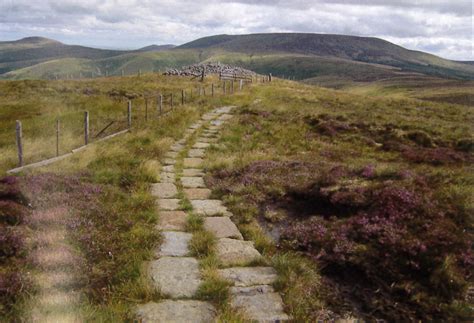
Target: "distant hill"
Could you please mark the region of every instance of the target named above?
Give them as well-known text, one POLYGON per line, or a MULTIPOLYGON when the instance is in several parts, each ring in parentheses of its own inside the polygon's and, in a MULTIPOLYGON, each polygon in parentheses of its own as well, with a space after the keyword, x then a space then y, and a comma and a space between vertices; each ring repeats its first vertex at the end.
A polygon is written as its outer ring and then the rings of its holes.
POLYGON ((0 74, 5 73, 20 68, 30 66, 47 61, 63 58, 71 58, 98 59, 116 56, 124 53, 123 51, 113 50, 106 50, 74 45, 67 45, 60 42, 45 38, 37 37, 30 37, 14 41, 0 42, 0 74))
POLYGON ((143 72, 156 71, 202 62, 215 61, 242 66, 262 74, 272 73, 276 76, 293 78, 320 85, 333 87, 344 86, 352 82, 369 82, 408 76, 424 75, 457 79, 474 80, 474 63, 452 61, 422 52, 409 50, 378 38, 320 34, 286 33, 273 34, 221 35, 206 37, 175 47, 171 45, 153 45, 130 51, 106 50, 64 44, 47 38, 33 37, 11 42, 0 42, 0 79, 48 78, 63 78, 71 74, 75 77, 88 76, 121 75, 122 70, 127 74, 136 74, 139 69, 143 72))
POLYGON ((152 45, 141 48, 135 51, 139 52, 158 51, 163 51, 172 49, 176 47, 176 46, 171 44, 168 44, 164 45, 152 45))
POLYGON ((450 77, 464 79, 474 79, 474 68, 468 67, 463 63, 447 60, 424 52, 409 50, 379 38, 324 34, 288 33, 274 33, 270 34, 228 35, 220 35, 202 38, 177 47, 183 49, 214 50, 222 50, 228 52, 239 52, 251 55, 260 54, 293 54, 331 58, 336 58, 353 61, 397 67, 405 71, 415 72, 442 77, 450 77))
POLYGON ((175 47, 174 45, 153 45, 142 48, 135 51, 113 50, 107 50, 87 47, 74 45, 67 45, 57 41, 46 38, 38 37, 29 37, 14 41, 0 42, 0 74, 53 60, 64 59, 68 58, 93 60, 109 58, 130 53, 138 52, 159 51, 168 50, 175 47))

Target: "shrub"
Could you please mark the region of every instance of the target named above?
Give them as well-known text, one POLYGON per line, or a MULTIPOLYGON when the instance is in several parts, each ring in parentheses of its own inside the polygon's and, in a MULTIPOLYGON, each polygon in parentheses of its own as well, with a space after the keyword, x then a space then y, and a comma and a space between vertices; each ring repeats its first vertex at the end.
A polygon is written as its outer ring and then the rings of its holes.
POLYGON ((16 255, 22 250, 23 246, 23 241, 20 235, 15 233, 10 227, 0 227, 0 263, 4 262, 8 258, 16 255))
POLYGON ((431 164, 436 166, 449 164, 456 163, 464 162, 468 160, 467 156, 450 148, 439 147, 435 148, 425 148, 405 147, 402 152, 402 156, 409 161, 416 163, 426 163, 431 164))
POLYGON ((24 277, 20 272, 11 270, 4 272, 0 272, 0 316, 5 319, 11 313, 12 309, 17 301, 18 295, 23 291, 29 288, 30 283, 24 277))
POLYGON ((16 225, 20 224, 28 213, 28 209, 24 206, 20 204, 14 202, 10 200, 0 200, 0 224, 16 225))
POLYGON ((456 149, 461 151, 468 152, 474 152, 474 139, 470 138, 462 138, 464 139, 459 139, 456 143, 456 149))
MULTIPOLYGON (((370 308, 378 303, 378 313, 386 318, 409 320, 416 318, 433 319, 462 319, 459 313, 447 312, 446 309, 462 298, 470 268, 474 263, 469 247, 469 236, 463 229, 447 217, 441 206, 436 203, 429 188, 418 183, 416 191, 408 186, 392 183, 374 187, 371 192, 364 194, 371 198, 369 205, 346 219, 314 217, 308 220, 294 224, 281 235, 285 245, 294 249, 304 251, 319 263, 327 274, 335 273, 349 275, 366 282, 365 289, 356 292, 356 296, 363 301, 365 307, 370 308), (396 309, 391 306, 395 301, 399 304, 396 309), (377 295, 384 295, 384 300, 377 295)), ((336 206, 341 203, 340 199, 332 198, 331 202, 336 206)), ((345 206, 350 207, 345 198, 345 206)))
POLYGON ((417 144, 423 147, 433 147, 433 141, 432 139, 426 132, 417 130, 419 131, 411 131, 406 134, 406 137, 417 144))

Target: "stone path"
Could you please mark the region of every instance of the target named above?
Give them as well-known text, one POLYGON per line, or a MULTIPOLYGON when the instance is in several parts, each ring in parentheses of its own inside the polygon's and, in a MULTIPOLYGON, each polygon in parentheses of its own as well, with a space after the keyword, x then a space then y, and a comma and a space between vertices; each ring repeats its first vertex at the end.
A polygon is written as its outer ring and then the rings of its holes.
POLYGON ((80 310, 81 296, 81 269, 79 264, 83 262, 79 253, 69 244, 66 227, 67 222, 70 215, 66 207, 57 207, 44 210, 36 210, 31 217, 31 243, 34 248, 30 256, 35 268, 32 272, 32 277, 37 289, 37 295, 29 306, 28 321, 37 322, 82 322, 84 318, 80 310))
POLYGON ((212 199, 212 192, 206 186, 204 179, 203 159, 206 151, 216 140, 220 129, 232 116, 232 107, 222 107, 203 115, 201 119, 186 130, 184 138, 173 145, 163 161, 164 165, 160 177, 160 182, 152 185, 151 191, 157 200, 157 208, 160 218, 156 228, 162 232, 163 241, 155 254, 156 259, 150 262, 147 273, 151 284, 167 299, 137 306, 136 315, 143 322, 215 322, 218 314, 212 303, 196 300, 196 292, 203 281, 197 259, 190 256, 188 244, 193 234, 185 232, 187 212, 183 211, 183 204, 179 197, 184 196, 191 204, 193 213, 204 218, 204 228, 217 238, 216 255, 220 263, 219 275, 232 284, 230 291, 230 305, 241 313, 249 320, 264 322, 286 321, 290 318, 284 313, 282 298, 272 287, 277 278, 276 271, 270 267, 250 266, 260 259, 261 255, 255 248, 253 242, 245 240, 235 224, 231 220, 232 215, 220 200, 212 199), (175 166, 185 152, 181 177, 176 177, 175 166), (207 126, 194 143, 190 139, 196 131, 207 126))

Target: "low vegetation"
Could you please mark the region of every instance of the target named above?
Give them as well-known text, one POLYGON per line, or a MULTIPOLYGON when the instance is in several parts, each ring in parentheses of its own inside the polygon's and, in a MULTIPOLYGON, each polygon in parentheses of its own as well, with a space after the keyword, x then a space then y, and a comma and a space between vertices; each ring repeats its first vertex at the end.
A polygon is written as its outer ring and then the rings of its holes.
MULTIPOLYGON (((222 139, 209 150, 206 163, 211 173, 206 179, 215 196, 222 197, 231 210, 244 237, 254 241, 257 248, 278 271, 279 278, 274 287, 283 294, 287 311, 297 321, 329 320, 353 316, 373 320, 466 320, 470 313, 465 297, 473 261, 472 252, 473 177, 471 167, 473 159, 472 112, 464 105, 418 100, 400 94, 398 98, 345 93, 281 80, 252 86, 247 91, 231 97, 196 97, 196 88, 202 84, 186 79, 147 74, 140 77, 110 78, 76 81, 20 81, 0 82, 2 114, 0 137, 1 171, 15 166, 15 153, 12 129, 16 119, 24 120, 27 161, 54 156, 54 121, 59 115, 70 138, 65 151, 82 144, 81 113, 87 108, 100 122, 92 125, 94 135, 106 125, 112 113, 122 120, 110 133, 124 126, 126 99, 135 97, 132 132, 88 148, 56 164, 6 179, 0 186, 1 228, 9 234, 3 234, 0 280, 1 314, 13 319, 20 318, 22 301, 34 292, 23 274, 28 267, 27 253, 21 228, 28 217, 27 200, 8 193, 10 180, 23 182, 33 208, 66 201, 75 217, 67 229, 85 259, 84 310, 90 320, 112 321, 131 320, 135 304, 160 299, 161 295, 144 284, 143 264, 153 258, 153 250, 161 241, 154 228, 158 215, 148 186, 157 180, 159 163, 169 147, 201 113, 216 105, 238 104, 237 114, 224 129, 222 139), (175 112, 159 118, 153 102, 146 122, 143 95, 161 92, 179 94, 182 88, 195 93, 186 106, 177 105, 175 112), (72 124, 78 120, 77 127, 65 127, 69 116, 72 124)), ((226 306, 229 285, 215 275, 219 264, 213 252, 214 238, 202 231, 202 220, 191 215, 186 225, 193 234, 192 249, 199 258, 205 281, 200 290, 200 298, 210 300, 220 309, 220 321, 240 321, 241 316, 226 306)), ((192 212, 190 203, 183 203, 182 207, 192 212)))
MULTIPOLYGON (((145 120, 144 99, 137 99, 134 104, 134 116, 131 132, 107 141, 91 145, 80 153, 52 165, 27 172, 18 177, 24 185, 20 191, 28 195, 33 208, 52 207, 57 204, 66 205, 74 217, 67 227, 71 242, 81 250, 84 261, 84 277, 81 291, 88 297, 82 307, 87 319, 110 321, 121 321, 132 318, 135 304, 159 299, 161 295, 150 288, 144 279, 144 263, 152 258, 154 249, 160 242, 160 237, 155 229, 157 218, 154 199, 149 192, 149 184, 158 181, 160 161, 174 140, 181 138, 183 132, 204 111, 219 104, 225 104, 231 98, 217 97, 197 97, 197 87, 208 86, 216 79, 207 80, 204 84, 178 78, 168 77, 165 83, 154 75, 143 75, 139 78, 116 78, 79 82, 60 83, 52 81, 5 82, 1 85, 12 89, 4 99, 21 109, 14 111, 1 121, 8 125, 23 115, 23 120, 31 119, 38 143, 38 150, 49 148, 50 135, 40 124, 35 124, 35 117, 53 122, 57 115, 66 115, 71 111, 79 111, 86 106, 90 107, 91 114, 104 117, 124 107, 124 101, 113 97, 111 92, 127 98, 132 94, 136 96, 159 91, 175 94, 175 111, 159 118, 155 104, 149 107, 148 121, 145 120), (180 106, 180 88, 185 88, 188 92, 187 106, 180 106), (30 97, 40 99, 37 105, 30 104, 30 97), (26 92, 29 96, 18 96, 18 92, 26 92), (45 91, 50 86, 55 90, 45 91), (68 96, 72 91, 78 94, 68 96), (195 92, 190 96, 191 89, 195 92)), ((31 265, 23 255, 28 249, 17 248, 17 240, 7 239, 2 245, 2 251, 8 252, 8 266, 2 266, 2 314, 15 320, 22 318, 22 300, 34 296, 34 290, 26 289, 22 273, 31 265), (18 278, 13 279, 10 274, 18 278)), ((2 224, 16 225, 21 215, 2 214, 2 224)), ((6 153, 2 159, 3 170, 13 163, 6 153)), ((1 148, 2 154, 10 149, 9 143, 1 148)), ((8 135, 6 130, 3 134, 6 142, 8 135)), ((14 211, 20 207, 15 204, 14 211)))
MULTIPOLYGON (((312 260, 322 278, 305 286, 308 292, 317 285, 319 292, 310 297, 303 292, 292 294, 292 304, 304 303, 311 299, 325 301, 305 309, 296 316, 304 320, 326 319, 332 317, 354 315, 368 319, 405 320, 466 320, 470 314, 469 306, 465 300, 473 260, 471 248, 472 239, 473 181, 471 166, 473 159, 471 146, 472 134, 469 126, 473 117, 468 107, 404 99, 387 99, 356 96, 283 82, 278 85, 255 88, 253 94, 240 110, 240 114, 227 129, 220 145, 214 146, 207 165, 214 171, 206 180, 227 202, 244 230, 257 237, 254 228, 258 225, 273 237, 277 247, 276 255, 295 252, 312 260)), ((272 247, 262 244, 270 255, 272 247)), ((281 286, 289 298, 290 292, 281 286)))
POLYGON ((26 236, 24 225, 28 220, 29 214, 26 197, 22 194, 20 180, 14 177, 5 177, 0 180, 0 316, 8 320, 13 320, 21 314, 21 307, 25 299, 25 295, 32 290, 32 286, 27 274, 27 253, 26 236))

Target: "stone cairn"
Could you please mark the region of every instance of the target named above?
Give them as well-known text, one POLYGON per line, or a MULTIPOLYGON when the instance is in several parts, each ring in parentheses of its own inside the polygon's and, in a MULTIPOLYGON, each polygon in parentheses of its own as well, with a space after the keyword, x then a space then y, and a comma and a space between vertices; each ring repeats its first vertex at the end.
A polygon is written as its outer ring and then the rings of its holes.
POLYGON ((194 214, 202 217, 204 221, 204 229, 214 235, 217 241, 215 251, 219 264, 218 275, 230 283, 230 306, 241 313, 248 320, 263 322, 277 322, 289 320, 288 315, 284 313, 282 298, 272 287, 277 278, 276 270, 271 267, 247 265, 257 262, 262 256, 251 241, 245 241, 241 233, 231 219, 232 215, 220 200, 211 198, 211 190, 207 188, 204 179, 203 159, 207 148, 216 142, 218 134, 225 121, 231 118, 233 107, 222 107, 205 114, 185 132, 185 137, 171 146, 171 150, 166 154, 160 176, 160 182, 152 185, 152 193, 157 199, 159 222, 157 228, 162 233, 163 239, 162 243, 155 253, 155 259, 149 263, 147 273, 150 284, 164 296, 163 300, 137 306, 136 315, 141 322, 215 322, 217 317, 216 308, 209 302, 198 300, 196 294, 203 281, 198 259, 190 255, 189 244, 193 234, 186 231, 187 212, 182 209, 179 196, 184 196, 190 201, 194 214), (183 167, 182 174, 176 174, 175 165, 182 162, 183 167), (201 128, 206 128, 194 142, 191 137, 201 128))
POLYGON ((214 63, 208 62, 210 63, 196 64, 182 67, 180 70, 175 68, 166 70, 163 75, 188 76, 195 76, 197 77, 202 75, 203 67, 206 74, 232 74, 252 76, 256 75, 256 73, 252 71, 239 67, 219 63, 219 62, 214 63))

